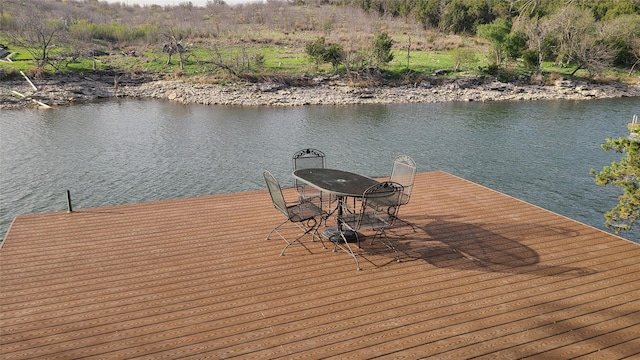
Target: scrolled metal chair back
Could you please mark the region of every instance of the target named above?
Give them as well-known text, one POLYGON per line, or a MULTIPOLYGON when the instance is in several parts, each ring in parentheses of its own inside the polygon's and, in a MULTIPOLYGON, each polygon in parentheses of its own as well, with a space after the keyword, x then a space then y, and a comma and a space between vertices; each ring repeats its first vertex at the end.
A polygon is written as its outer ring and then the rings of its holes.
MULTIPOLYGON (((293 168, 295 172, 295 170, 311 168, 325 168, 325 155, 322 151, 312 148, 308 148, 297 151, 293 156, 293 168)), ((305 184, 295 179, 295 187, 298 194, 303 195, 305 192, 305 184)), ((307 190, 309 196, 318 196, 319 192, 313 189, 310 194, 307 190)))
POLYGON ((395 158, 391 174, 389 180, 401 184, 404 188, 403 194, 401 200, 401 205, 408 204, 415 179, 417 168, 416 164, 412 158, 406 155, 402 155, 395 158))
POLYGON ((370 219, 374 216, 378 221, 381 228, 393 225, 397 217, 398 212, 402 202, 404 188, 402 184, 391 181, 386 181, 371 187, 364 192, 363 197, 361 219, 370 219))
POLYGON ((294 170, 309 168, 325 168, 325 154, 321 151, 316 149, 308 148, 297 151, 293 156, 293 164, 294 170))

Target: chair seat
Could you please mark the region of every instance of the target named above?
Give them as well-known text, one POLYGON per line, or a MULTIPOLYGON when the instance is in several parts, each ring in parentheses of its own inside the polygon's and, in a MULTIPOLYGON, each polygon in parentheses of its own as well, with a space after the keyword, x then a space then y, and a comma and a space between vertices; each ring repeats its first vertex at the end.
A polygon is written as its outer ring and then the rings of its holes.
POLYGON ((290 220, 294 222, 299 222, 311 219, 313 218, 322 217, 324 213, 322 209, 310 201, 304 201, 300 203, 288 207, 288 211, 290 215, 290 220))
POLYGON ((404 205, 408 203, 409 197, 403 194, 402 193, 398 199, 392 198, 387 197, 373 198, 369 200, 372 204, 373 205, 381 207, 393 207, 397 205, 404 205))
POLYGON ((368 230, 377 229, 383 227, 387 227, 391 225, 390 222, 382 218, 374 213, 366 213, 361 215, 357 213, 355 214, 349 214, 342 217, 343 223, 352 228, 356 228, 360 230, 368 230))

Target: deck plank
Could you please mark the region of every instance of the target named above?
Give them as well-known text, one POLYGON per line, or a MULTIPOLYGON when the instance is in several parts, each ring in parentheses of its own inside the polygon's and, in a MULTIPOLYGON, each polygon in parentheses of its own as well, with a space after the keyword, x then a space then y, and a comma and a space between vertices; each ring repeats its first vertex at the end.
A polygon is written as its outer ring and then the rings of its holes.
MULTIPOLYGON (((418 174, 410 203, 401 209, 400 217, 416 225, 416 230, 401 223, 389 232, 401 255, 401 263, 396 262, 393 253, 376 243, 357 250, 363 271, 357 271, 353 259, 344 253, 323 249, 319 241, 290 247, 284 256, 278 256, 285 243, 276 237, 265 241, 266 233, 284 219, 273 207, 266 190, 216 195, 41 214, 20 215, 14 221, 0 250, 0 314, 1 318, 0 349, 4 359, 129 358, 249 358, 253 359, 358 358, 436 358, 440 359, 483 358, 548 358, 619 359, 640 354, 640 245, 446 173, 437 171, 418 174)), ((284 189, 287 197, 294 198, 293 189, 284 189)), ((290 229, 284 234, 294 237, 298 230, 290 229)))

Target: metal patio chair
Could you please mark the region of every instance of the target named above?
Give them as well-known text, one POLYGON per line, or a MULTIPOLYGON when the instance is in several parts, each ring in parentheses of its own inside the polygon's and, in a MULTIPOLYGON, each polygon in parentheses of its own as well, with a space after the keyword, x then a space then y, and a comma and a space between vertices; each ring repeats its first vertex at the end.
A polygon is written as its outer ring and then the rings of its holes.
MULTIPOLYGON (((324 152, 311 148, 298 150, 292 157, 293 163, 293 170, 296 170, 310 168, 325 168, 326 164, 326 158, 324 152)), ((309 200, 317 204, 321 209, 325 204, 327 207, 327 211, 330 211, 330 204, 333 202, 330 196, 321 192, 321 191, 298 180, 295 180, 295 188, 300 200, 309 200)))
MULTIPOLYGON (((416 164, 412 158, 406 155, 401 155, 394 159, 392 171, 389 180, 390 181, 398 183, 402 185, 404 189, 402 196, 400 200, 400 205, 405 205, 409 202, 416 175, 417 168, 416 164)), ((416 226, 408 221, 401 219, 396 219, 411 226, 414 231, 416 230, 416 226)))
POLYGON ((287 203, 285 199, 280 185, 277 179, 268 171, 264 171, 263 175, 273 203, 274 207, 286 216, 286 220, 275 227, 267 234, 266 240, 268 240, 274 232, 288 244, 282 250, 280 255, 283 256, 287 248, 297 242, 310 252, 312 252, 300 241, 305 235, 310 234, 313 242, 316 238, 320 239, 323 248, 326 248, 322 239, 319 235, 317 230, 326 214, 323 210, 311 201, 304 200, 294 203, 287 203), (293 241, 288 240, 279 230, 287 223, 293 224, 304 232, 298 236, 293 241))
POLYGON ((353 231, 356 235, 357 246, 360 247, 360 239, 358 231, 365 230, 376 231, 371 237, 371 244, 373 244, 374 240, 378 240, 389 249, 395 251, 397 261, 400 262, 399 253, 386 234, 385 229, 392 226, 396 220, 399 209, 401 205, 404 188, 401 184, 390 181, 386 181, 372 186, 363 193, 360 209, 357 213, 344 215, 339 219, 340 233, 340 238, 335 237, 331 239, 334 243, 334 251, 339 248, 348 253, 354 258, 358 270, 360 270, 359 262, 356 256, 344 235, 344 228, 353 231))

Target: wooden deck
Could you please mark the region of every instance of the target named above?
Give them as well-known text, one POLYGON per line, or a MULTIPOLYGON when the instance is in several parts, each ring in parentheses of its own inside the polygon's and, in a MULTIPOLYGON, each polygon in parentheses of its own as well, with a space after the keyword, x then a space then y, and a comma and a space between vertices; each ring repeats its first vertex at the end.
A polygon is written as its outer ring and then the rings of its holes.
POLYGON ((14 221, 1 250, 1 316, 0 353, 3 359, 123 359, 278 358, 493 359, 618 359, 640 357, 640 245, 439 171, 418 174, 411 201, 399 214, 420 227, 417 231, 402 225, 391 233, 401 253, 402 263, 395 262, 394 254, 378 246, 363 246, 360 260, 363 270, 357 271, 353 259, 345 253, 322 249, 319 243, 308 244, 312 254, 299 245, 288 248, 286 256, 278 256, 285 242, 264 239, 266 233, 284 218, 272 206, 266 190, 53 213, 18 216, 14 221))

